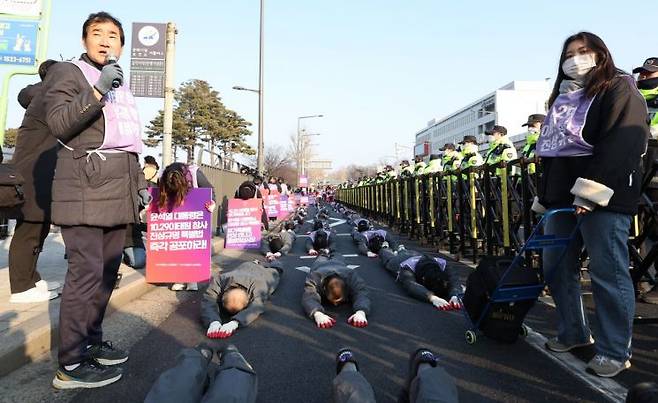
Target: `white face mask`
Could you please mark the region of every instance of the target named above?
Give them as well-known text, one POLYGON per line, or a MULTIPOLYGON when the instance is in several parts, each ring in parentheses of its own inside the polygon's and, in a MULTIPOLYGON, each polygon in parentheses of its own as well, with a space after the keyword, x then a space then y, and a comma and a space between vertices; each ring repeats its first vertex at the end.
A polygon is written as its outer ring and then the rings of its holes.
POLYGON ((529 127, 528 131, 530 132, 528 133, 536 134, 540 133, 540 129, 535 127, 529 127))
POLYGON ((574 56, 564 61, 562 67, 563 73, 575 80, 580 80, 592 70, 596 65, 595 53, 589 53, 587 54, 574 56))

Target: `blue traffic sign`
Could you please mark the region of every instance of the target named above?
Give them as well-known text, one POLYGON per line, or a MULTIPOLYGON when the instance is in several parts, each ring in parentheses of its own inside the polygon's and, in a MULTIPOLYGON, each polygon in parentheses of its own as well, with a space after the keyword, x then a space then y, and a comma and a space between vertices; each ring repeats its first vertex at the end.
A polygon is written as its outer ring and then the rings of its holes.
POLYGON ((32 21, 10 20, 0 20, 0 64, 27 65, 35 65, 36 61, 36 52, 39 23, 32 21))

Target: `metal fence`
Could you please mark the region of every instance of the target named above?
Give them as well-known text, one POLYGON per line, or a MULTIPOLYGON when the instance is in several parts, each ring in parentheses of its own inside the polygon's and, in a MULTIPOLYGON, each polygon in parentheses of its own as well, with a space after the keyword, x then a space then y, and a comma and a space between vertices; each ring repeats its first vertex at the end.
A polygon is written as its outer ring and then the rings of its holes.
POLYGON ((461 170, 394 179, 386 182, 337 190, 337 199, 365 215, 384 222, 408 236, 450 251, 458 258, 469 257, 475 262, 481 254, 511 254, 520 249, 524 239, 528 237, 537 218, 530 209, 537 190, 537 173, 529 173, 529 163, 523 158, 506 163, 469 168, 461 170))

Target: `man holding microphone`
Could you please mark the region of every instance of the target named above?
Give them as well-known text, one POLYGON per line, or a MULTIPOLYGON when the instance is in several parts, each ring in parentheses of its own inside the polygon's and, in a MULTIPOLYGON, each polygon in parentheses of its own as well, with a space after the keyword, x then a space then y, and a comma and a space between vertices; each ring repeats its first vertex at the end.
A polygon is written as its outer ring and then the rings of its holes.
POLYGON ((52 384, 57 389, 93 388, 108 385, 120 379, 123 371, 117 365, 127 361, 128 355, 103 339, 102 324, 107 305, 115 285, 122 256, 126 225, 139 221, 138 205, 147 206, 151 198, 137 157, 142 150, 141 127, 134 99, 124 80, 122 68, 117 63, 126 40, 121 23, 108 13, 100 12, 89 16, 82 28, 82 42, 86 52, 75 62, 54 64, 44 83, 46 89, 43 100, 48 126, 61 145, 53 184, 52 221, 61 227, 68 257, 68 267, 60 308, 58 370, 52 384))

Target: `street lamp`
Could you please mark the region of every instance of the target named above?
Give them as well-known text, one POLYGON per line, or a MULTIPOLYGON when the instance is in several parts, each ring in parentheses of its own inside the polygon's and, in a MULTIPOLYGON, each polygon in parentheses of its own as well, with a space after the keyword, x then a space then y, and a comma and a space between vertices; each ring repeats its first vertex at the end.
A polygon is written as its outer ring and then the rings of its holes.
POLYGON ((253 92, 258 94, 258 133, 257 156, 257 170, 259 175, 263 175, 264 169, 264 160, 263 121, 263 112, 264 108, 263 104, 264 98, 263 94, 264 92, 263 66, 264 58, 264 0, 260 0, 260 14, 259 37, 259 67, 258 90, 250 89, 239 86, 232 87, 234 90, 247 91, 253 92))
POLYGON ((308 134, 303 134, 301 135, 302 139, 301 160, 301 169, 302 175, 307 173, 306 172, 305 166, 306 164, 306 152, 307 152, 306 148, 308 145, 305 139, 308 137, 316 136, 320 136, 322 134, 318 133, 310 133, 308 134))
POLYGON ((301 140, 302 136, 301 131, 301 120, 304 119, 317 118, 321 118, 325 116, 322 114, 317 114, 315 115, 310 115, 302 116, 298 117, 297 138, 297 151, 298 153, 297 164, 298 178, 303 174, 303 154, 301 140))

